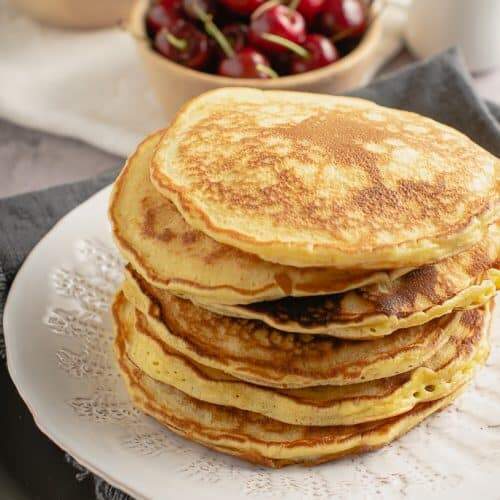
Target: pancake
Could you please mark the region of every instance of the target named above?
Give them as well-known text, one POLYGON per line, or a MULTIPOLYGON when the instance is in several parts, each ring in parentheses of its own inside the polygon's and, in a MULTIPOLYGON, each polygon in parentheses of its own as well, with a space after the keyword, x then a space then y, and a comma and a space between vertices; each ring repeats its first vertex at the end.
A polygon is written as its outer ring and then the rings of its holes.
POLYGON ((279 330, 302 333, 332 335, 340 338, 359 339, 374 338, 390 334, 398 329, 414 327, 456 310, 481 306, 493 297, 500 286, 500 263, 497 259, 498 253, 498 225, 490 227, 490 237, 466 251, 437 263, 418 268, 397 279, 339 294, 297 298, 289 297, 278 300, 242 305, 226 305, 208 304, 194 297, 190 299, 198 305, 219 314, 262 321, 279 330))
POLYGON ((297 268, 266 262, 253 255, 219 243, 188 225, 172 203, 158 193, 151 183, 149 177, 150 160, 161 136, 159 132, 147 138, 130 158, 114 185, 109 211, 115 241, 124 258, 152 283, 180 296, 187 295, 195 297, 207 303, 228 304, 242 304, 285 297, 335 293, 394 278, 405 271, 361 271, 349 272, 328 268, 297 268))
POLYGON ((272 387, 291 388, 330 385, 345 385, 388 377, 403 373, 421 365, 441 348, 459 325, 461 313, 452 313, 418 327, 398 331, 391 335, 371 341, 357 341, 343 340, 330 337, 285 333, 267 326, 261 322, 220 316, 193 305, 190 301, 178 298, 163 290, 154 288, 127 268, 123 290, 126 297, 139 311, 148 316, 149 323, 156 336, 169 347, 202 365, 217 369, 245 381, 272 387))
POLYGON ((351 454, 365 452, 381 447, 408 431, 428 416, 451 403, 464 388, 436 401, 419 404, 407 413, 387 419, 351 426, 298 426, 282 423, 252 412, 207 403, 193 398, 169 385, 161 383, 149 377, 132 363, 125 354, 123 345, 118 338, 115 344, 119 367, 134 405, 166 426, 175 433, 213 449, 236 456, 254 463, 276 468, 295 463, 311 465, 333 460, 351 454))
POLYGON ((187 223, 218 241, 257 255, 265 260, 298 267, 329 266, 346 269, 384 269, 422 266, 461 252, 483 239, 489 225, 498 218, 498 196, 496 182, 500 161, 456 130, 416 114, 382 107, 365 100, 325 95, 240 88, 222 88, 198 96, 183 107, 161 140, 152 161, 151 179, 160 192, 173 201, 187 223))
POLYGON ((219 405, 228 406, 261 414, 278 421, 295 425, 352 425, 406 413, 420 403, 440 399, 449 395, 471 379, 477 367, 485 363, 489 352, 488 337, 490 318, 489 307, 466 312, 462 315, 459 323, 446 344, 422 366, 408 373, 385 379, 346 386, 328 386, 289 390, 281 390, 253 385, 197 363, 170 348, 158 337, 150 326, 146 316, 136 310, 120 293, 113 307, 114 320, 118 335, 123 340, 128 358, 149 377, 172 386, 194 398, 219 405))

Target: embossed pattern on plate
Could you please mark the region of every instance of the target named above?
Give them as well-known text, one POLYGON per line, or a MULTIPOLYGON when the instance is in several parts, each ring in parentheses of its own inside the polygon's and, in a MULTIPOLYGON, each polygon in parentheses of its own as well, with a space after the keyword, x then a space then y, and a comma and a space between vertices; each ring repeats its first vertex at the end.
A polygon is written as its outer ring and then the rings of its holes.
POLYGON ((384 498, 453 498, 459 490, 461 497, 496 498, 500 485, 500 336, 497 306, 492 334, 493 353, 488 363, 468 390, 453 406, 430 418, 403 438, 377 452, 311 468, 293 467, 282 470, 267 470, 206 449, 176 436, 133 408, 128 399, 113 359, 109 302, 121 279, 122 263, 113 248, 106 217, 106 208, 109 189, 105 189, 65 217, 40 243, 26 261, 14 283, 6 306, 4 321, 9 370, 16 386, 32 412, 39 427, 53 440, 91 470, 138 498, 169 498, 173 490, 185 500, 203 499, 272 498, 296 500, 384 498))

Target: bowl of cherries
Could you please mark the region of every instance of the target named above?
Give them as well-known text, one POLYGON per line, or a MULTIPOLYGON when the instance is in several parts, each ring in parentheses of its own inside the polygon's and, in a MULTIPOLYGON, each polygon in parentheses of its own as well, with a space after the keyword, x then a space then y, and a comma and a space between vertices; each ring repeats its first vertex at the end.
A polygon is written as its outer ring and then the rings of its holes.
POLYGON ((153 85, 168 115, 173 114, 183 102, 205 91, 224 86, 242 86, 266 89, 283 89, 330 93, 339 92, 365 83, 372 73, 370 64, 381 37, 380 19, 373 13, 374 7, 369 0, 138 0, 133 8, 128 28, 135 39, 153 85))

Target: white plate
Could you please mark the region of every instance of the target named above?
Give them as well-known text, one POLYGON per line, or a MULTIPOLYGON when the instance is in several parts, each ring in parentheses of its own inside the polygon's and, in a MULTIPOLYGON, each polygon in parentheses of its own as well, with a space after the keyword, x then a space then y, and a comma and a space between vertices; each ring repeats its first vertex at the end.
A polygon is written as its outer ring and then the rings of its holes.
POLYGON ((344 498, 457 498, 499 498, 500 484, 500 349, 498 332, 493 332, 494 349, 487 367, 482 370, 474 383, 455 405, 428 420, 397 442, 377 452, 311 468, 293 467, 275 471, 253 466, 185 441, 135 411, 129 402, 116 369, 111 350, 109 301, 120 279, 121 263, 113 248, 106 215, 108 187, 66 216, 34 249, 19 272, 12 287, 5 310, 4 323, 9 370, 13 380, 41 430, 89 469, 136 497, 193 500, 201 498, 223 500, 247 498, 313 499, 344 498))

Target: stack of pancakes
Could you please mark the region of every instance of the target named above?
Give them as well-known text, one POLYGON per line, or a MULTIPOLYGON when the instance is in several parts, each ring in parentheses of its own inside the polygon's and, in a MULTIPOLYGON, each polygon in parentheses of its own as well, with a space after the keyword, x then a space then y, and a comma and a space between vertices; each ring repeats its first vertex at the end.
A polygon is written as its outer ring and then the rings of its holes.
POLYGON ((385 445, 455 399, 471 380, 477 367, 484 364, 489 352, 488 334, 494 295, 500 282, 497 178, 500 162, 459 132, 415 114, 384 108, 364 100, 288 92, 265 92, 249 89, 222 89, 199 96, 184 107, 170 127, 147 138, 128 161, 115 184, 109 211, 116 243, 127 263, 124 282, 113 305, 118 362, 135 405, 175 432, 207 446, 273 468, 293 463, 318 463, 385 445))

